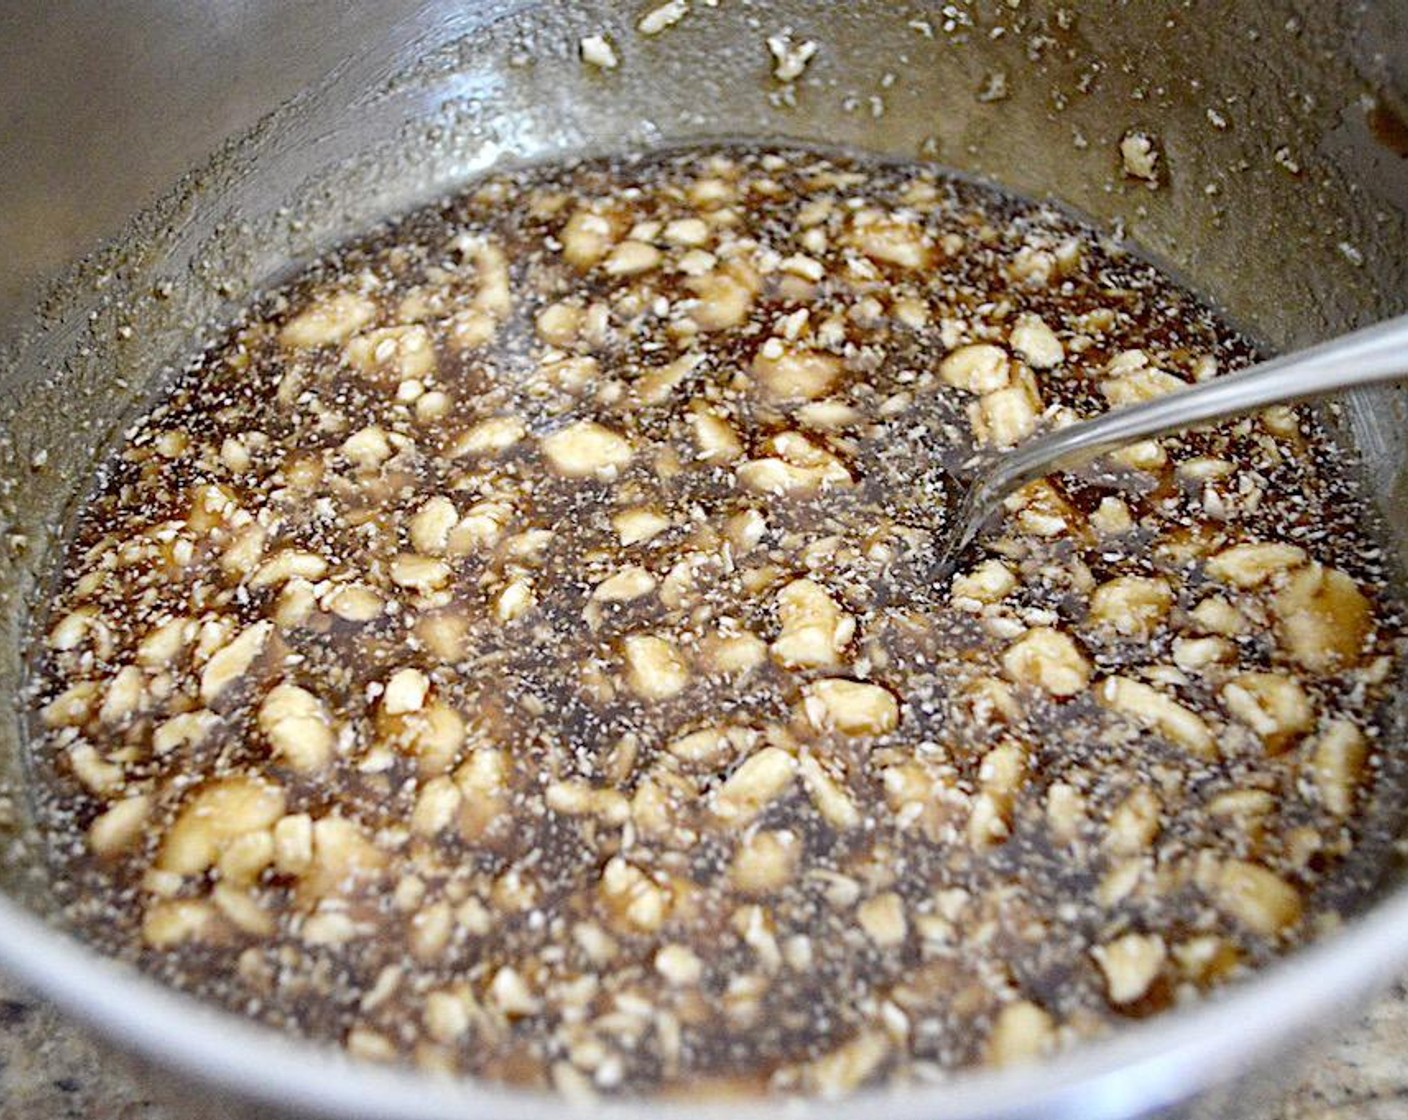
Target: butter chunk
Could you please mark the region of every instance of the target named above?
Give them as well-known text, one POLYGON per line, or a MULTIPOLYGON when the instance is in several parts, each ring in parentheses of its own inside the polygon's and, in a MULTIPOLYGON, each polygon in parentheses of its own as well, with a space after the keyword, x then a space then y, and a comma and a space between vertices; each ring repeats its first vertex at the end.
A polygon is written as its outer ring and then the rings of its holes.
POLYGON ((849 736, 883 735, 895 729, 899 722, 898 702, 892 693, 878 685, 837 678, 831 678, 812 683, 804 691, 803 709, 811 723, 819 729, 835 729, 849 736))
POLYGON ((557 473, 570 478, 596 478, 606 480, 614 479, 633 457, 632 445, 619 434, 593 421, 579 421, 544 438, 541 445, 550 466, 557 473))
POLYGON ((200 683, 200 698, 208 704, 216 699, 231 685, 243 676, 262 652, 273 627, 273 623, 266 620, 251 624, 226 645, 213 654, 202 671, 200 683))
POLYGON ((676 695, 684 689, 689 679, 689 669, 674 642, 655 635, 631 635, 624 640, 628 682, 633 691, 643 698, 653 700, 667 699, 676 695))
POLYGON ((280 684, 270 691, 261 704, 257 716, 258 724, 277 753, 295 770, 309 772, 324 768, 331 759, 335 744, 335 736, 328 710, 314 694, 296 685, 280 684))

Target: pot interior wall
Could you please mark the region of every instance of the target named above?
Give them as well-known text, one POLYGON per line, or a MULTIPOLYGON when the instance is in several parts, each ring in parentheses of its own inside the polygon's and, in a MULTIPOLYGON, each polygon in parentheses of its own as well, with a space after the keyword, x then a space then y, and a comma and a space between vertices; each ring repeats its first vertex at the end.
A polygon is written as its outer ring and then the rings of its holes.
MULTIPOLYGON (((0 688, 12 693, 23 685, 22 639, 76 502, 131 413, 249 293, 383 215, 447 190, 490 164, 717 137, 779 137, 929 159, 1086 212, 1172 266, 1246 328, 1281 348, 1402 311, 1408 298, 1408 169, 1392 138, 1408 61, 1408 15, 1392 6, 1325 5, 1308 1, 1208 6, 1008 4, 792 3, 697 5, 683 21, 652 38, 636 33, 634 20, 651 5, 433 3, 366 33, 367 48, 234 141, 50 289, 31 325, 0 361, 0 517, 6 522, 0 581, 8 606, 0 628, 0 688), (802 77, 789 85, 773 79, 766 37, 788 32, 821 45, 802 77), (1122 175, 1118 142, 1129 129, 1149 133, 1161 154, 1156 187, 1122 175), (622 65, 607 73, 580 64, 578 39, 601 31, 616 43, 622 65)), ((1395 544, 1408 556, 1408 452, 1400 393, 1362 394, 1344 412, 1395 544)), ((12 825, 0 885, 42 913, 48 902, 35 838, 28 834, 18 721, 0 721, 0 772, 12 825)), ((289 41, 319 35, 319 27, 290 16, 289 41)), ((213 104, 221 83, 200 85, 213 104)), ((212 58, 217 73, 239 59, 212 58)), ((282 5, 249 4, 266 16, 282 5)))

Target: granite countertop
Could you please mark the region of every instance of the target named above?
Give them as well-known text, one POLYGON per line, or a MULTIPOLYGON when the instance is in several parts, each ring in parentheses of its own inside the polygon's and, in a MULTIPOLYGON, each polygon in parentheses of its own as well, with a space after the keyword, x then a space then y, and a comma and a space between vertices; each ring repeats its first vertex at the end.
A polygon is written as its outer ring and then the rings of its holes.
MULTIPOLYGON (((201 1110, 178 1110, 157 1101, 142 1080, 46 1003, 26 993, 5 977, 0 975, 0 1120, 200 1120, 201 1110)), ((1403 980, 1321 1056, 1305 1065, 1302 1079, 1279 1107, 1262 1115, 1258 1120, 1408 1120, 1408 981, 1403 980)))

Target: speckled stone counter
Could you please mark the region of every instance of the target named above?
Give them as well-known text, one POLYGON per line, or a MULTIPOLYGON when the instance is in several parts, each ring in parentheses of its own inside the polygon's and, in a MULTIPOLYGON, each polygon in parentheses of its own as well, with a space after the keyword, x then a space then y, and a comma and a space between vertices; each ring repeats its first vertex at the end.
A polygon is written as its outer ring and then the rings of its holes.
MULTIPOLYGON (((199 1110, 180 1111, 157 1101, 140 1079, 49 1006, 0 975, 0 1120, 202 1120, 199 1110)), ((1406 980, 1304 1070, 1304 1077, 1284 1102, 1260 1120, 1408 1120, 1408 984, 1406 980)))

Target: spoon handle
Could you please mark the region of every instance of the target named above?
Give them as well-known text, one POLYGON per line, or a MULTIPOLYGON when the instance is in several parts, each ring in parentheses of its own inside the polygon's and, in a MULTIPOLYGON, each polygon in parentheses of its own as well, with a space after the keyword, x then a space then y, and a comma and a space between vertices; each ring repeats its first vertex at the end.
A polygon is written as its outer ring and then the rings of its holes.
POLYGON ((997 505, 1008 493, 1028 482, 1062 470, 1074 468, 1102 454, 1141 440, 1278 404, 1289 403, 1367 385, 1408 378, 1408 315, 1404 315, 1305 349, 1129 407, 1040 436, 982 464, 983 476, 970 488, 947 533, 939 554, 945 565, 970 543, 997 505))

